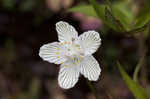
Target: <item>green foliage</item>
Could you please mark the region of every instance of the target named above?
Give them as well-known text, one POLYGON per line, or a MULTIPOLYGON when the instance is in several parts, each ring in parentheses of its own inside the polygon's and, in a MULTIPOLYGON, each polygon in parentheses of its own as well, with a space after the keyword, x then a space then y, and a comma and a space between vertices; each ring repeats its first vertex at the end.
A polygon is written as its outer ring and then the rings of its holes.
POLYGON ((13 9, 14 6, 16 2, 15 0, 2 0, 1 2, 3 7, 9 9, 9 10, 13 9))
POLYGON ((105 18, 105 7, 107 6, 103 5, 96 5, 99 7, 97 8, 100 13, 96 13, 95 9, 90 5, 80 5, 69 9, 68 11, 71 12, 78 12, 82 13, 86 15, 95 17, 100 18, 101 22, 102 21, 110 27, 116 30, 118 29, 116 28, 115 28, 113 24, 109 24, 111 23, 107 21, 107 18, 105 18))
POLYGON ((100 10, 99 5, 95 0, 89 0, 91 4, 95 10, 97 14, 98 15, 100 20, 102 21, 111 28, 117 31, 119 31, 117 25, 116 27, 116 23, 114 26, 112 22, 111 24, 109 20, 107 20, 110 15, 111 19, 112 20, 114 20, 114 17, 111 16, 113 14, 109 13, 108 11, 110 10, 107 10, 106 5, 105 7, 105 11, 104 9, 105 14, 104 12, 102 16, 101 12, 101 8, 100 10), (107 16, 106 13, 106 12, 108 12, 107 16), (103 17, 104 16, 106 17, 103 17))
POLYGON ((137 33, 142 32, 146 30, 147 30, 150 25, 150 21, 148 22, 143 26, 142 27, 138 27, 127 32, 127 34, 129 34, 133 35, 137 33))
POLYGON ((106 11, 106 5, 101 5, 97 4, 97 2, 93 0, 90 0, 90 1, 92 5, 93 6, 89 5, 81 5, 74 7, 68 10, 71 12, 79 12, 89 16, 93 16, 98 18, 110 27, 117 31, 118 30, 117 27, 114 26, 114 24, 110 23, 108 19, 107 21, 108 18, 106 16, 108 15, 105 15, 106 11))
POLYGON ((97 14, 96 10, 90 5, 80 5, 72 8, 67 11, 72 12, 78 12, 82 13, 86 15, 95 17, 100 18, 101 22, 102 21, 110 27, 116 30, 117 30, 116 26, 115 28, 114 25, 110 23, 107 19, 108 18, 104 18, 107 17, 105 15, 105 11, 106 5, 100 5, 96 4, 96 7, 98 8, 96 8, 98 12, 97 14))
POLYGON ((132 2, 126 1, 118 1, 111 4, 108 0, 106 5, 102 5, 98 4, 95 0, 89 0, 91 4, 92 5, 81 5, 74 7, 68 10, 71 12, 79 12, 89 16, 93 16, 98 18, 104 23, 108 26, 116 31, 121 32, 126 32, 132 35, 132 33, 134 34, 145 30, 148 25, 146 24, 149 22, 150 18, 150 5, 149 7, 150 1, 148 1, 148 2, 140 12, 137 17, 138 18, 134 19, 135 17, 133 12, 129 6, 129 4, 132 2), (133 23, 135 20, 136 22, 135 26, 133 26, 133 23))
MULTIPOLYGON (((84 14, 88 16, 91 16, 98 17, 94 9, 91 5, 79 5, 77 6, 76 6, 72 8, 71 8, 67 11, 72 12, 79 12, 84 14)), ((104 6, 103 5, 103 7, 104 7, 104 6)))
POLYGON ((150 0, 148 0, 146 4, 144 6, 140 11, 137 17, 136 16, 136 21, 135 28, 144 26, 149 20, 150 22, 150 5, 149 7, 150 3, 150 0))
MULTIPOLYGON (((94 9, 91 5, 79 5, 77 6, 76 6, 72 8, 71 8, 67 11, 72 12, 79 12, 89 16, 97 17, 98 19, 98 16, 94 9)), ((105 9, 105 5, 99 5, 99 9, 101 10, 101 13, 99 13, 101 17, 101 19, 104 19, 105 9)))
POLYGON ((90 2, 92 5, 93 6, 89 5, 81 5, 74 7, 68 10, 71 12, 79 12, 89 16, 92 16, 97 17, 111 28, 112 28, 117 31, 121 31, 130 30, 130 29, 131 21, 132 23, 134 16, 133 18, 133 13, 131 11, 128 7, 127 3, 125 2, 117 2, 113 4, 112 3, 111 9, 112 7, 112 13, 106 6, 108 5, 102 5, 98 4, 95 0, 90 0, 90 2))
POLYGON ((123 78, 123 79, 131 92, 132 92, 136 99, 148 99, 148 96, 144 88, 142 88, 139 84, 132 80, 122 67, 120 63, 118 62, 117 61, 117 65, 123 78))
POLYGON ((133 76, 133 80, 136 82, 138 82, 138 72, 139 72, 144 60, 144 58, 143 56, 137 65, 134 72, 133 76))
POLYGON ((105 9, 105 18, 109 23, 111 26, 112 27, 116 30, 119 31, 123 31, 121 30, 125 31, 124 28, 119 20, 116 19, 116 18, 111 12, 108 8, 107 6, 105 9))
POLYGON ((131 24, 133 21, 134 17, 133 13, 129 7, 127 6, 129 6, 127 1, 123 1, 125 2, 116 2, 112 4, 112 12, 113 12, 115 17, 119 20, 120 20, 120 21, 125 29, 128 30, 132 29, 131 28, 131 24))

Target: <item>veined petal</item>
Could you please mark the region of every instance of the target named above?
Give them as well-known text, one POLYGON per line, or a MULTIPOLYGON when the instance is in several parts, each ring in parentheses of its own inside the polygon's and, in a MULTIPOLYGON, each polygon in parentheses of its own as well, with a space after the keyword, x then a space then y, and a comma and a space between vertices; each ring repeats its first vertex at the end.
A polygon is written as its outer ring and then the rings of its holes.
POLYGON ((39 55, 42 59, 51 63, 60 64, 66 61, 65 57, 64 59, 63 51, 59 43, 57 42, 52 42, 54 43, 49 43, 44 45, 40 48, 39 55))
POLYGON ((56 29, 58 33, 58 38, 60 42, 71 42, 77 38, 78 36, 78 34, 74 27, 67 23, 67 22, 59 21, 61 22, 57 22, 56 25, 56 29))
POLYGON ((86 55, 90 55, 94 53, 95 51, 96 53, 96 51, 99 47, 101 43, 101 40, 98 32, 94 31, 87 31, 89 32, 85 32, 79 36, 79 40, 81 48, 84 50, 85 54, 86 55))
POLYGON ((82 74, 87 78, 92 81, 97 81, 99 77, 101 70, 99 65, 95 58, 92 56, 88 56, 84 58, 80 65, 80 70, 81 74, 82 74))
POLYGON ((58 82, 60 86, 61 87, 65 89, 68 89, 74 87, 78 80, 79 76, 79 66, 73 66, 75 65, 70 62, 66 62, 63 64, 61 64, 59 73, 58 78, 58 82))

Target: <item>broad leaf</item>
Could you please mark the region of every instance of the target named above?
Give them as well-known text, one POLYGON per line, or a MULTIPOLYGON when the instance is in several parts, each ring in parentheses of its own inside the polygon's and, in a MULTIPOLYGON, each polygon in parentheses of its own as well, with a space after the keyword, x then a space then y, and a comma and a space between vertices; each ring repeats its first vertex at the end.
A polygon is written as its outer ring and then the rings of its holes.
MULTIPOLYGON (((88 16, 98 17, 97 18, 99 17, 94 9, 91 5, 79 5, 77 6, 76 6, 72 8, 71 8, 67 11, 72 12, 79 12, 88 16)), ((104 12, 105 8, 105 5, 98 5, 98 9, 100 9, 101 13, 99 13, 100 15, 100 19, 103 20, 104 19, 104 15, 105 11, 104 12)))
POLYGON ((80 6, 76 6, 74 7, 69 9, 68 11, 73 12, 79 12, 88 16, 91 16, 98 17, 94 9, 91 5, 78 5, 80 6))
POLYGON ((106 12, 106 5, 102 5, 98 4, 95 0, 89 0, 91 4, 92 5, 82 5, 76 6, 72 8, 69 9, 70 12, 79 12, 89 16, 93 16, 99 18, 100 20, 111 28, 117 31, 121 31, 120 30, 119 28, 123 28, 121 29, 122 31, 129 30, 130 30, 131 26, 130 28, 131 21, 133 20, 133 12, 132 14, 129 8, 128 10, 128 6, 126 2, 117 2, 113 3, 111 7, 112 7, 113 13, 110 11, 108 13, 108 9, 106 12), (113 20, 111 19, 115 19, 115 21, 113 20), (107 19, 106 17, 107 15, 107 19))
POLYGON ((123 79, 131 92, 132 92, 136 99, 148 99, 148 96, 144 88, 143 88, 137 83, 132 80, 124 70, 119 62, 117 62, 117 65, 123 78, 123 79))
POLYGON ((79 12, 86 15, 95 17, 99 18, 102 22, 106 24, 110 27, 116 30, 117 29, 113 26, 115 25, 113 25, 106 20, 105 17, 105 5, 100 5, 96 4, 97 9, 98 13, 96 11, 91 5, 80 5, 69 9, 68 11, 71 12, 79 12))
POLYGON ((129 7, 128 7, 129 5, 127 4, 129 3, 125 1, 123 2, 114 2, 112 5, 112 10, 114 14, 115 17, 119 20, 120 20, 120 21, 125 29, 128 30, 132 29, 131 28, 131 24, 133 21, 134 17, 133 13, 129 7))
POLYGON ((148 0, 146 4, 144 5, 143 10, 142 8, 138 15, 136 19, 136 23, 135 28, 144 26, 149 20, 150 22, 150 0, 148 0))
POLYGON ((121 22, 119 21, 121 20, 116 19, 116 18, 113 14, 113 12, 112 14, 108 7, 106 7, 105 10, 105 18, 109 23, 112 27, 118 31, 125 31, 125 30, 121 22))

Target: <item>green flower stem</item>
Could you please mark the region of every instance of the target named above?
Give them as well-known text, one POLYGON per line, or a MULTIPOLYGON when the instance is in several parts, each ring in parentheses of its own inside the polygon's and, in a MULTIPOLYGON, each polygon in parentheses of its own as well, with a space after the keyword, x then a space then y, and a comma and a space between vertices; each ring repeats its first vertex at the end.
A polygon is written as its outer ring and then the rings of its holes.
POLYGON ((142 61, 141 74, 142 82, 144 86, 147 86, 148 84, 148 82, 147 78, 148 74, 146 73, 148 73, 147 69, 148 71, 147 66, 146 62, 147 64, 146 59, 147 56, 146 55, 147 51, 147 47, 145 43, 146 43, 146 41, 143 35, 144 32, 140 32, 139 35, 138 39, 139 43, 139 56, 142 56, 140 57, 144 56, 143 63, 142 61))
POLYGON ((133 75, 133 80, 136 82, 138 82, 138 74, 143 64, 144 59, 144 55, 140 60, 136 67, 136 68, 133 75))
POLYGON ((95 97, 95 99, 98 99, 98 97, 96 93, 95 89, 91 82, 87 80, 87 83, 90 89, 94 95, 95 97))

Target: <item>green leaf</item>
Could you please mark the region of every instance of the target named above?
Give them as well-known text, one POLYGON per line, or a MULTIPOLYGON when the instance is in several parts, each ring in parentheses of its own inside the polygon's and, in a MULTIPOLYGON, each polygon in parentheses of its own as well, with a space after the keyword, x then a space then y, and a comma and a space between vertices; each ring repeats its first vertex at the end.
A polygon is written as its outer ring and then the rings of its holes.
MULTIPOLYGON (((101 20, 110 27, 115 30, 119 32, 121 31, 119 30, 123 31, 127 31, 126 30, 122 24, 123 23, 119 20, 119 18, 116 19, 115 15, 112 15, 116 13, 112 13, 112 7, 113 7, 111 3, 110 4, 109 0, 107 0, 108 5, 111 9, 110 13, 108 12, 109 10, 106 11, 107 8, 105 6, 105 14, 108 14, 113 17, 110 18, 113 20, 112 24, 110 20, 105 20, 107 19, 109 18, 104 19, 104 20, 101 20)), ((96 12, 99 17, 100 18, 101 18, 99 14, 101 11, 101 9, 98 9, 98 2, 97 4, 96 0, 89 0, 96 12)), ((125 18, 123 17, 121 18, 120 19, 121 19, 125 18)), ((120 12, 119 15, 121 15, 120 12)), ((115 9, 114 7, 113 9, 115 9)))
POLYGON ((142 57, 136 67, 133 75, 133 80, 136 82, 138 82, 138 74, 143 63, 144 59, 144 57, 142 57))
POLYGON ((146 4, 144 6, 142 10, 141 8, 141 10, 136 18, 136 21, 135 28, 144 26, 149 20, 150 22, 150 0, 148 0, 146 4))
POLYGON ((110 11, 105 7, 108 5, 102 5, 98 4, 95 0, 89 0, 91 4, 92 5, 79 5, 69 9, 68 11, 71 12, 79 12, 89 16, 93 16, 98 18, 105 24, 111 28, 119 32, 122 31, 130 30, 131 26, 130 28, 131 21, 133 20, 133 12, 132 14, 129 8, 128 10, 128 4, 125 2, 118 2, 113 3, 111 7, 112 7, 112 11, 110 11))
POLYGON ((137 28, 136 28, 132 30, 127 32, 129 34, 134 34, 145 31, 146 29, 146 27, 147 29, 150 24, 150 22, 147 22, 144 26, 137 28))
POLYGON ((104 18, 105 12, 105 5, 103 9, 102 9, 98 6, 101 6, 94 0, 89 0, 89 1, 97 14, 100 19, 105 22, 104 18))
POLYGON ((98 14, 96 11, 91 5, 80 5, 69 9, 68 11, 71 12, 79 12, 86 15, 96 17, 98 18, 104 23, 110 27, 116 30, 118 30, 113 26, 115 25, 110 24, 105 18, 105 7, 107 6, 103 5, 100 5, 96 4, 97 9, 96 7, 97 11, 98 9, 98 14))
POLYGON ((125 31, 124 28, 119 20, 117 20, 113 14, 112 12, 111 14, 111 12, 108 8, 107 6, 105 9, 105 18, 110 24, 112 26, 118 31, 125 31))
POLYGON ((105 17, 106 10, 105 12, 106 8, 106 4, 105 6, 103 10, 103 11, 102 10, 102 9, 99 8, 99 4, 95 1, 97 0, 89 0, 94 9, 98 16, 101 21, 102 19, 103 23, 104 23, 111 28, 117 31, 119 31, 117 27, 111 23, 110 24, 110 20, 109 22, 105 17), (100 12, 103 12, 104 13, 102 13, 100 12))
POLYGON ((119 62, 117 62, 117 65, 123 78, 123 79, 131 92, 132 92, 136 99, 148 99, 148 96, 144 88, 143 88, 137 83, 132 80, 124 70, 119 62))
POLYGON ((110 0, 106 0, 106 2, 108 6, 110 9, 110 11, 113 16, 115 20, 113 21, 116 21, 117 24, 118 22, 117 26, 120 27, 121 30, 123 31, 127 31, 131 30, 131 23, 133 22, 134 16, 133 12, 130 7, 129 4, 132 3, 127 0, 125 1, 118 1, 114 2, 111 4, 110 0))
POLYGON ((120 20, 120 21, 125 29, 128 30, 132 29, 131 28, 131 25, 133 21, 134 17, 134 15, 130 8, 129 9, 129 5, 127 1, 122 2, 124 1, 120 2, 114 2, 112 5, 112 10, 115 17, 119 20, 120 20))
MULTIPOLYGON (((67 11, 72 12, 79 12, 88 16, 91 16, 99 18, 98 17, 98 16, 94 9, 91 5, 80 5, 76 6, 72 8, 71 8, 67 11)), ((98 5, 99 8, 97 8, 101 10, 101 19, 104 19, 104 15, 105 11, 104 12, 105 8, 105 5, 98 5)))
MULTIPOLYGON (((80 6, 76 6, 74 7, 69 9, 68 11, 71 12, 79 12, 88 16, 93 16, 98 18, 98 17, 94 9, 91 5, 78 5, 80 6)), ((101 7, 103 7, 102 5, 101 7)))

